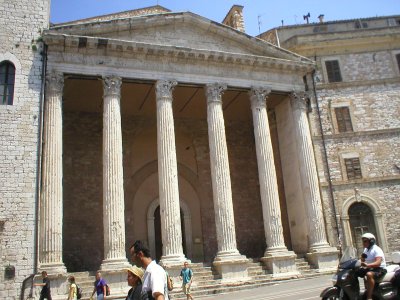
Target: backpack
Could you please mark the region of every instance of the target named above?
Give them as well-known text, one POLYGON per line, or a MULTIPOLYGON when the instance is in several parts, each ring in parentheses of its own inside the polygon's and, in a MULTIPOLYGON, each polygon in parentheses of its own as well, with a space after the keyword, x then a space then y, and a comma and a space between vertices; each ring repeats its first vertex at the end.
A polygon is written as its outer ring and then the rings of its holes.
POLYGON ((111 293, 110 288, 108 284, 106 284, 106 296, 109 296, 111 293))
POLYGON ((76 291, 77 299, 81 299, 82 297, 83 292, 81 287, 75 283, 76 287, 76 291))
POLYGON ((168 275, 167 276, 167 285, 168 291, 172 291, 173 289, 173 282, 172 278, 168 275))

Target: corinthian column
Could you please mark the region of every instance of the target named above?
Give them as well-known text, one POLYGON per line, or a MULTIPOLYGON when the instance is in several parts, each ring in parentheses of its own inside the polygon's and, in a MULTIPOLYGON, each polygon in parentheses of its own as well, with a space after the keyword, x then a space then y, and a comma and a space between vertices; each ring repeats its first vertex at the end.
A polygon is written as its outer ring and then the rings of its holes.
POLYGON ((263 258, 261 259, 274 274, 289 273, 297 273, 295 263, 295 254, 287 249, 284 243, 278 190, 271 138, 268 118, 266 106, 266 99, 271 91, 263 88, 253 88, 250 92, 250 96, 253 119, 254 132, 259 176, 260 190, 264 224, 267 247, 263 258))
POLYGON ((62 178, 62 98, 64 79, 63 73, 49 73, 46 78, 46 94, 44 108, 43 146, 42 169, 42 187, 40 201, 40 222, 39 245, 39 266, 40 270, 45 270, 50 274, 65 273, 66 269, 62 260, 62 223, 63 221, 62 178))
POLYGON ((222 92, 226 89, 226 85, 218 84, 211 84, 206 86, 207 102, 207 114, 211 170, 215 217, 218 247, 218 252, 213 264, 221 274, 224 280, 224 276, 228 278, 235 277, 247 277, 245 264, 241 270, 241 274, 229 274, 225 264, 227 261, 244 263, 245 257, 241 255, 237 249, 231 186, 229 163, 222 106, 222 92))
POLYGON ((181 265, 186 259, 183 253, 180 212, 177 165, 175 141, 175 135, 172 104, 173 99, 172 91, 177 82, 175 81, 157 81, 156 86, 157 116, 157 136, 158 158, 159 191, 161 222, 163 253, 161 260, 162 265, 181 265))
POLYGON ((121 117, 120 110, 120 88, 122 83, 121 78, 115 76, 103 77, 103 97, 104 101, 103 122, 103 213, 104 235, 104 259, 101 266, 101 270, 112 270, 122 268, 128 264, 125 253, 125 231, 124 208, 123 173, 122 148, 121 117))
POLYGON ((267 113, 266 108, 266 98, 271 91, 260 88, 253 88, 250 93, 251 106, 252 111, 256 150, 259 175, 260 189, 262 206, 263 210, 264 224, 267 246, 267 252, 283 251, 287 251, 284 241, 282 228, 278 189, 271 139, 267 113))
MULTIPOLYGON (((331 248, 327 241, 321 201, 317 171, 311 136, 307 114, 307 94, 304 92, 294 92, 290 94, 296 136, 296 140, 299 160, 301 183, 305 202, 306 214, 308 218, 309 250, 310 253, 321 252, 335 252, 335 248, 331 248)), ((318 259, 314 264, 321 266, 324 262, 318 259)))

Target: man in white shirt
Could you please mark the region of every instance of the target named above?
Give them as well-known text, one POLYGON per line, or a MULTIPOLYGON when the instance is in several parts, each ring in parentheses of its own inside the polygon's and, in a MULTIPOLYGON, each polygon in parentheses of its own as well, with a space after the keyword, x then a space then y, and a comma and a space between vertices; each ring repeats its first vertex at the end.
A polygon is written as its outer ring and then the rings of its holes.
POLYGON ((362 272, 360 273, 366 280, 367 296, 367 300, 372 300, 372 297, 375 284, 375 280, 383 277, 386 273, 386 263, 384 254, 381 248, 375 244, 376 240, 374 235, 370 233, 365 233, 362 237, 362 241, 365 248, 363 252, 365 259, 366 260, 360 264, 363 268, 362 272))
POLYGON ((147 294, 149 299, 162 300, 169 300, 168 295, 166 274, 163 268, 154 261, 151 258, 149 249, 140 241, 136 241, 130 248, 131 257, 133 262, 139 266, 144 268, 145 272, 143 277, 142 294, 147 294))

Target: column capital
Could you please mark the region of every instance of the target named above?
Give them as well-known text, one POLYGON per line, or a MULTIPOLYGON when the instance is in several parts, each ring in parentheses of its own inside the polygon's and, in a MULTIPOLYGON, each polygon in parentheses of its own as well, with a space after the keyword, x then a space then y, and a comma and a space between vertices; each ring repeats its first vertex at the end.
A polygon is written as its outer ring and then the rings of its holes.
POLYGON ((171 101, 173 100, 172 93, 172 92, 174 88, 177 84, 177 81, 173 80, 158 80, 156 83, 156 95, 157 101, 161 99, 170 99, 171 101))
POLYGON ((222 98, 223 92, 227 89, 227 85, 223 83, 210 83, 212 84, 207 84, 206 87, 207 102, 209 103, 214 102, 218 102, 222 103, 222 98))
POLYGON ((290 97, 292 106, 296 111, 298 109, 306 111, 307 109, 307 101, 309 97, 309 95, 307 92, 303 91, 292 91, 294 92, 290 93, 290 97))
POLYGON ((60 94, 61 93, 62 93, 64 85, 64 74, 59 72, 54 71, 50 71, 52 72, 46 74, 46 86, 47 92, 60 94))
POLYGON ((266 102, 270 93, 271 93, 271 89, 266 88, 262 87, 252 87, 250 91, 249 92, 250 97, 251 105, 253 108, 264 107, 266 107, 266 102))
POLYGON ((114 75, 110 75, 112 76, 104 76, 103 79, 103 87, 104 97, 110 96, 113 95, 119 97, 120 97, 122 81, 121 77, 114 75))

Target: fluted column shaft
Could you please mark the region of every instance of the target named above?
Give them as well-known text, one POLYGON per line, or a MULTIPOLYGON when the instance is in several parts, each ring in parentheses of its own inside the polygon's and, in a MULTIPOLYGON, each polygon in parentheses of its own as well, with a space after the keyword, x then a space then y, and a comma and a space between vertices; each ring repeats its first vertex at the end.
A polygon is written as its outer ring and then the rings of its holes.
POLYGON ((253 88, 250 92, 251 107, 252 111, 256 150, 259 176, 260 190, 263 213, 264 227, 267 246, 266 252, 287 251, 284 241, 281 219, 281 215, 275 166, 267 112, 266 105, 266 99, 271 91, 260 88, 253 88))
POLYGON ((180 211, 177 164, 175 140, 175 134, 172 103, 173 101, 172 91, 177 82, 173 81, 163 81, 156 82, 157 119, 157 140, 158 158, 159 192, 162 236, 163 254, 161 260, 164 265, 180 263, 186 259, 183 253, 180 211))
POLYGON ((226 86, 218 84, 212 84, 206 86, 207 102, 207 113, 208 129, 212 183, 215 217, 218 246, 218 252, 217 256, 232 255, 239 255, 237 248, 231 186, 230 173, 228 155, 226 140, 224 120, 222 108, 222 94, 226 86))
POLYGON ((44 106, 43 150, 42 171, 42 185, 40 207, 40 223, 39 246, 39 269, 45 270, 49 273, 62 273, 67 272, 62 260, 62 233, 63 213, 62 164, 62 97, 64 81, 64 74, 56 73, 49 73, 46 79, 46 96, 44 106))
POLYGON ((299 160, 302 188, 305 202, 306 212, 308 216, 308 226, 310 249, 311 251, 322 247, 329 247, 327 241, 322 209, 322 205, 319 188, 316 165, 311 136, 307 114, 307 95, 303 92, 293 93, 290 95, 295 129, 296 133, 296 138, 298 149, 299 160))
POLYGON ((125 231, 124 208, 123 169, 122 146, 121 118, 120 105, 120 90, 122 82, 121 78, 114 76, 108 76, 103 78, 103 98, 104 102, 103 119, 103 213, 104 235, 104 260, 101 267, 103 269, 111 269, 118 265, 127 263, 125 252, 125 231))

